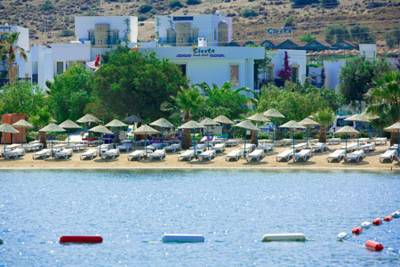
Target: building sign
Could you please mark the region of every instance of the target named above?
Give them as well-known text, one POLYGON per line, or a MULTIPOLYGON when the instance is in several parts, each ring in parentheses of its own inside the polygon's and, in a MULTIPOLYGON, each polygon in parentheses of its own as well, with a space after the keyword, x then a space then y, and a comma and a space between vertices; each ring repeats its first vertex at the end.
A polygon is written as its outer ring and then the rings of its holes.
POLYGON ((225 57, 225 55, 220 53, 216 53, 215 49, 213 48, 202 48, 194 47, 192 53, 185 53, 177 54, 176 57, 179 58, 192 58, 190 57, 199 58, 199 57, 202 58, 206 57, 213 58, 221 58, 225 57))
POLYGON ((271 28, 267 29, 267 34, 272 36, 285 35, 289 35, 293 34, 294 31, 292 27, 285 27, 281 28, 271 28))

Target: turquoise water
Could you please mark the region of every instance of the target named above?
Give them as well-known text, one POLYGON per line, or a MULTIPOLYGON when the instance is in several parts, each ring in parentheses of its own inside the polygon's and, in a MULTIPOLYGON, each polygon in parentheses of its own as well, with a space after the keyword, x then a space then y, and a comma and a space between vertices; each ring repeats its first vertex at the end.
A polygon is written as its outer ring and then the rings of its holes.
POLYGON ((366 220, 385 215, 400 208, 400 173, 325 172, 206 171, 157 172, 33 171, 0 171, 0 237, 5 242, 0 247, 0 266, 373 266, 400 266, 400 219, 369 229, 361 235, 343 243, 336 241, 336 235, 342 231, 348 231, 366 220), (260 243, 263 234, 277 232, 304 232, 309 240, 304 243, 260 243), (204 233, 207 242, 196 244, 164 244, 159 241, 164 233, 204 233), (62 235, 86 235, 101 234, 105 243, 97 245, 59 245, 58 238, 62 235), (366 239, 376 239, 385 245, 385 250, 379 253, 367 251, 363 246, 366 239))

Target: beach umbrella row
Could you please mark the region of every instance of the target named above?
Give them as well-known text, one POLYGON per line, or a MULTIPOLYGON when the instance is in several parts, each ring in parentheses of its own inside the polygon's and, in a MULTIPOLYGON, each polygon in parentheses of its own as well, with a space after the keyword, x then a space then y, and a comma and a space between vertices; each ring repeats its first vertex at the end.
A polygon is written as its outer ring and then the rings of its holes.
POLYGON ((295 161, 295 156, 294 158, 295 152, 295 146, 294 135, 294 131, 300 129, 305 129, 306 127, 300 124, 300 123, 293 120, 291 120, 280 126, 280 128, 282 128, 289 129, 291 132, 292 141, 293 155, 293 161, 295 161))

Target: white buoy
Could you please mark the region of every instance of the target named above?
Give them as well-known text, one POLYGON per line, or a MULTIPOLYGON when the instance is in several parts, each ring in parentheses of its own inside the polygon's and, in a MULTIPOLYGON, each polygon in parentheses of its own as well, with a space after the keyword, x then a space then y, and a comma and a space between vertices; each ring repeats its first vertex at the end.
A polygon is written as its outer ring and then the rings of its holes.
POLYGON ((391 216, 394 218, 400 218, 400 211, 396 211, 392 213, 391 216))
POLYGON ((279 233, 277 234, 265 234, 262 239, 262 242, 283 241, 306 241, 306 238, 304 234, 302 233, 279 233))
POLYGON ((350 238, 350 235, 349 234, 345 232, 342 232, 338 234, 337 237, 337 241, 342 241, 346 240, 350 238))
POLYGON ((369 229, 371 227, 372 223, 367 221, 366 221, 362 223, 361 226, 363 229, 369 229))
POLYGON ((162 238, 162 242, 167 243, 195 243, 204 242, 205 240, 204 236, 196 234, 164 234, 162 238))

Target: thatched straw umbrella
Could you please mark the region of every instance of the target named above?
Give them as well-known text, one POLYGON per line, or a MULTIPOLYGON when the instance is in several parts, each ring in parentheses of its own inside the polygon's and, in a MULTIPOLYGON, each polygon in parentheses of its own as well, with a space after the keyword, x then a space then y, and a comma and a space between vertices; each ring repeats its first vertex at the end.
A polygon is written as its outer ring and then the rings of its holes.
MULTIPOLYGON (((11 134, 11 143, 12 141, 12 134, 16 134, 20 132, 19 131, 9 124, 1 124, 0 127, 0 133, 7 133, 11 134)), ((4 144, 4 154, 6 150, 6 144, 4 144)))
MULTIPOLYGON (((245 120, 233 126, 236 127, 251 131, 252 132, 257 132, 261 130, 250 121, 249 120, 245 120)), ((246 151, 246 135, 244 135, 244 151, 246 151)))
POLYGON ((294 132, 295 130, 299 130, 306 129, 306 127, 305 127, 299 123, 293 120, 291 120, 280 126, 280 128, 284 128, 292 130, 291 131, 292 140, 293 156, 293 161, 295 161, 295 156, 294 158, 295 153, 295 149, 294 132))
POLYGON ((209 132, 209 127, 217 126, 220 124, 215 121, 211 119, 206 117, 207 118, 204 118, 201 122, 200 120, 200 124, 204 126, 205 130, 205 134, 207 138, 207 148, 209 148, 209 142, 208 138, 209 132))
POLYGON ((397 133, 398 137, 397 152, 398 157, 400 157, 400 121, 398 122, 397 122, 388 127, 384 128, 384 130, 391 133, 391 134, 396 133, 397 133))
POLYGON ((345 135, 345 154, 347 154, 347 149, 348 137, 351 136, 355 136, 359 134, 359 131, 350 126, 345 126, 335 132, 335 134, 344 135, 345 135))
POLYGON ((141 126, 132 132, 135 134, 144 135, 145 135, 145 153, 147 157, 147 136, 150 135, 155 135, 160 133, 159 131, 145 124, 141 126))
MULTIPOLYGON (((187 122, 178 127, 178 129, 182 129, 183 130, 185 129, 193 131, 196 130, 204 128, 205 127, 201 124, 193 120, 191 120, 187 122)), ((192 142, 194 150, 195 155, 196 157, 196 144, 195 139, 192 138, 192 142)))
POLYGON ((68 137, 68 146, 70 142, 70 138, 69 131, 72 130, 80 129, 82 127, 80 126, 74 122, 70 120, 66 120, 59 125, 59 126, 67 131, 68 137))
POLYGON ((309 142, 309 128, 319 126, 319 123, 315 121, 310 118, 306 117, 308 118, 306 118, 299 122, 299 124, 304 126, 306 127, 307 137, 307 146, 309 142))
MULTIPOLYGON (((266 117, 272 120, 283 118, 285 118, 285 116, 277 110, 273 108, 269 109, 263 113, 266 117)), ((277 128, 274 124, 274 129, 273 142, 275 142, 276 136, 276 130, 277 128)))
POLYGON ((17 131, 19 127, 20 128, 21 128, 25 130, 25 134, 26 133, 28 129, 32 129, 33 127, 34 126, 30 123, 23 119, 22 119, 18 121, 11 125, 14 127, 17 127, 17 131))
POLYGON ((155 127, 156 127, 161 130, 160 131, 162 135, 164 137, 165 131, 168 131, 174 128, 174 126, 171 122, 164 118, 159 118, 158 120, 154 121, 148 125, 155 127))
MULTIPOLYGON (((62 133, 67 131, 58 125, 54 123, 51 123, 46 126, 40 129, 39 132, 43 132, 47 134, 46 135, 49 133, 62 133)), ((51 151, 52 149, 52 142, 50 142, 51 146, 51 151)))
POLYGON ((119 131, 116 131, 121 128, 128 127, 128 125, 121 121, 117 119, 114 119, 105 125, 105 126, 115 130, 116 134, 117 133, 114 138, 114 141, 119 142, 119 131))
MULTIPOLYGON (((96 126, 88 130, 90 132, 97 133, 101 134, 102 138, 103 141, 103 139, 104 134, 113 134, 112 131, 111 131, 106 127, 102 125, 97 125, 99 126, 96 126)), ((99 154, 101 157, 101 150, 99 146, 99 154)))
POLYGON ((231 125, 235 124, 234 122, 227 117, 223 115, 216 116, 213 120, 221 125, 222 125, 222 133, 224 133, 224 129, 225 129, 225 131, 229 137, 229 129, 231 125))

